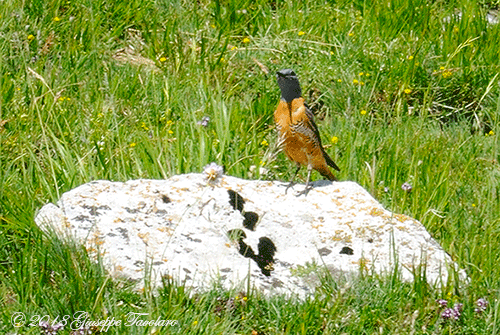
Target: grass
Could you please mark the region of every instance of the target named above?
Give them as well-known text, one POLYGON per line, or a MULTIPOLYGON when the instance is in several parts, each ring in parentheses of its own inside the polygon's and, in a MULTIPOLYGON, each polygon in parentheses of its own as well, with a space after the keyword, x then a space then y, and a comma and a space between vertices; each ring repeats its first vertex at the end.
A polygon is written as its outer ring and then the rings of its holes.
POLYGON ((500 271, 496 263, 500 250, 500 211, 499 124, 500 120, 499 59, 500 25, 488 24, 484 18, 489 9, 498 7, 498 1, 342 1, 334 2, 200 1, 40 1, 3 0, 0 10, 0 329, 1 333, 39 334, 39 327, 12 328, 11 317, 15 312, 56 317, 86 310, 93 321, 113 316, 125 322, 127 313, 148 313, 147 320, 176 319, 179 325, 160 328, 115 326, 108 329, 111 334, 179 333, 192 334, 343 334, 402 333, 425 334, 496 334, 500 326, 500 271), (349 284, 324 275, 323 289, 307 302, 288 301, 283 297, 264 298, 255 292, 228 292, 217 289, 193 297, 185 287, 168 282, 156 295, 149 289, 136 293, 128 283, 112 279, 81 247, 42 234, 32 221, 37 209, 78 185, 98 179, 123 181, 138 178, 167 178, 178 173, 199 172, 212 160, 224 166, 228 175, 256 179, 288 180, 294 168, 283 155, 273 156, 272 146, 276 139, 271 117, 279 95, 273 72, 290 66, 299 74, 305 96, 315 113, 326 149, 341 168, 340 179, 357 181, 390 210, 417 218, 471 277, 470 285, 461 287, 453 280, 441 288, 429 287, 421 279, 412 284, 401 282, 396 272, 392 277, 361 276, 349 284), (437 298, 465 304, 459 321, 442 320, 437 298), (490 302, 484 314, 474 313, 474 301, 483 296, 490 302), (404 181, 413 185, 411 194, 400 189, 404 181), (205 116, 211 117, 207 128, 196 124, 205 116), (264 176, 251 166, 264 167, 270 172, 264 176))

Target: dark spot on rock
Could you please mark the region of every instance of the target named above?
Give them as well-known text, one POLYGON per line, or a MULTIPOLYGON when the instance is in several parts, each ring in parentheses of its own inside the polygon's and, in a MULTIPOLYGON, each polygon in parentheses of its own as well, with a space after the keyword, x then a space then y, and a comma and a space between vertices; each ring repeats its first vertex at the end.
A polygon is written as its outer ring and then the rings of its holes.
POLYGON ((332 251, 329 249, 325 247, 324 248, 318 249, 318 251, 320 255, 321 256, 325 256, 329 255, 332 251))
POLYGON ((202 241, 201 239, 189 237, 191 236, 186 234, 182 234, 180 235, 184 236, 190 241, 198 243, 201 243, 202 241))
POLYGON ((141 267, 141 269, 144 265, 144 262, 139 260, 137 260, 133 263, 136 267, 141 267))
POLYGON ((233 270, 230 268, 224 268, 219 270, 221 271, 219 272, 228 273, 226 272, 230 272, 233 270))
POLYGON ((110 232, 106 235, 112 237, 116 236, 117 235, 111 232, 110 232))
POLYGON ((373 243, 373 239, 371 238, 369 238, 368 241, 369 243, 373 243))
POLYGON ((156 261, 156 262, 151 263, 156 266, 162 265, 164 263, 160 261, 156 261))
POLYGON ((89 221, 90 218, 87 216, 83 215, 79 215, 79 216, 73 218, 73 220, 79 221, 81 222, 85 221, 89 221))
POLYGON ((171 200, 167 195, 163 194, 161 196, 162 201, 167 204, 171 202, 171 200))
POLYGON ((251 247, 246 244, 243 240, 239 240, 238 242, 239 246, 239 253, 245 257, 254 259, 256 255, 255 254, 251 247))
POLYGON ((188 280, 192 280, 192 278, 188 275, 186 275, 185 278, 186 282, 188 280))
POLYGON ((254 260, 257 264, 261 270, 264 275, 270 276, 271 271, 274 271, 274 255, 277 250, 275 245, 269 238, 265 237, 260 237, 258 245, 259 254, 253 257, 254 260))
POLYGON ((255 229, 256 223, 258 222, 259 218, 258 214, 254 212, 245 212, 244 214, 244 218, 245 218, 243 222, 243 226, 248 229, 254 231, 255 229))
POLYGON ((100 215, 102 214, 98 211, 101 210, 111 210, 111 208, 110 207, 106 205, 98 206, 98 207, 94 205, 91 206, 87 205, 82 205, 83 208, 88 209, 90 214, 96 216, 100 215))
POLYGON ((133 209, 126 207, 123 208, 127 211, 127 212, 131 214, 135 214, 139 212, 139 209, 133 209))
POLYGON ((271 285, 274 288, 280 288, 284 287, 284 283, 280 280, 276 278, 273 278, 271 285))
POLYGON ((191 273, 191 271, 189 269, 185 268, 182 269, 187 273, 191 273))
POLYGON ((119 226, 116 230, 122 235, 122 237, 128 241, 129 239, 129 237, 127 229, 120 227, 119 226))
POLYGON ((277 249, 272 240, 267 237, 260 237, 258 245, 259 255, 270 260, 272 260, 277 249))
POLYGON ((237 210, 241 212, 243 210, 243 206, 245 202, 243 198, 236 192, 232 190, 228 190, 229 198, 230 198, 229 202, 231 206, 232 206, 234 210, 237 210))
POLYGON ((165 210, 158 210, 154 213, 158 216, 162 216, 167 215, 167 211, 165 210))
POLYGON ((261 270, 264 275, 269 276, 274 269, 274 255, 277 249, 273 242, 269 238, 265 237, 260 237, 258 245, 258 254, 256 254, 250 246, 246 244, 243 240, 246 236, 245 232, 240 229, 231 229, 227 233, 231 241, 238 243, 238 250, 240 254, 247 258, 253 259, 257 264, 261 270))
POLYGON ((352 248, 346 246, 341 249, 340 254, 353 255, 353 253, 354 253, 352 248))

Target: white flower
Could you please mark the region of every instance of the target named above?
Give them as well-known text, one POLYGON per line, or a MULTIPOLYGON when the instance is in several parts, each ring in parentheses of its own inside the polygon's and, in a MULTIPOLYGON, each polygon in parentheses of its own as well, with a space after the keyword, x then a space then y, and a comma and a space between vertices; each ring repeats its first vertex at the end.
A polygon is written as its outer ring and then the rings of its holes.
POLYGON ((212 162, 204 167, 204 172, 206 181, 210 184, 212 184, 217 183, 218 179, 222 177, 224 171, 223 167, 216 164, 216 163, 212 162))

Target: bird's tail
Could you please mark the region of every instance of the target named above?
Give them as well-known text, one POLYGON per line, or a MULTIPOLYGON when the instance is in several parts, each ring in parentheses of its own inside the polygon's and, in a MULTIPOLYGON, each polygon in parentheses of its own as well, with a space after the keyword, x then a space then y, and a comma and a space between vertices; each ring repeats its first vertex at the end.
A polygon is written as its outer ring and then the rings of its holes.
POLYGON ((324 177, 331 181, 338 181, 338 180, 335 176, 330 170, 327 166, 324 166, 320 168, 317 168, 317 171, 324 177))
POLYGON ((329 166, 340 172, 340 170, 338 166, 336 164, 324 150, 322 150, 323 154, 323 155, 328 166, 329 166))

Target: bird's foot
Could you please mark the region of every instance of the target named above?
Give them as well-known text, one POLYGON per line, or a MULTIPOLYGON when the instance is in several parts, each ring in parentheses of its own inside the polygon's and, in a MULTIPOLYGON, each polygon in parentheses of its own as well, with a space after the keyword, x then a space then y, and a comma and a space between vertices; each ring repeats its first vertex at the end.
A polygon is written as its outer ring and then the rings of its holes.
POLYGON ((307 186, 301 191, 299 192, 294 196, 298 197, 302 195, 308 196, 307 195, 312 188, 312 186, 307 186))
POLYGON ((292 182, 291 182, 286 186, 285 193, 286 195, 288 190, 290 188, 294 189, 293 188, 294 183, 292 182))

